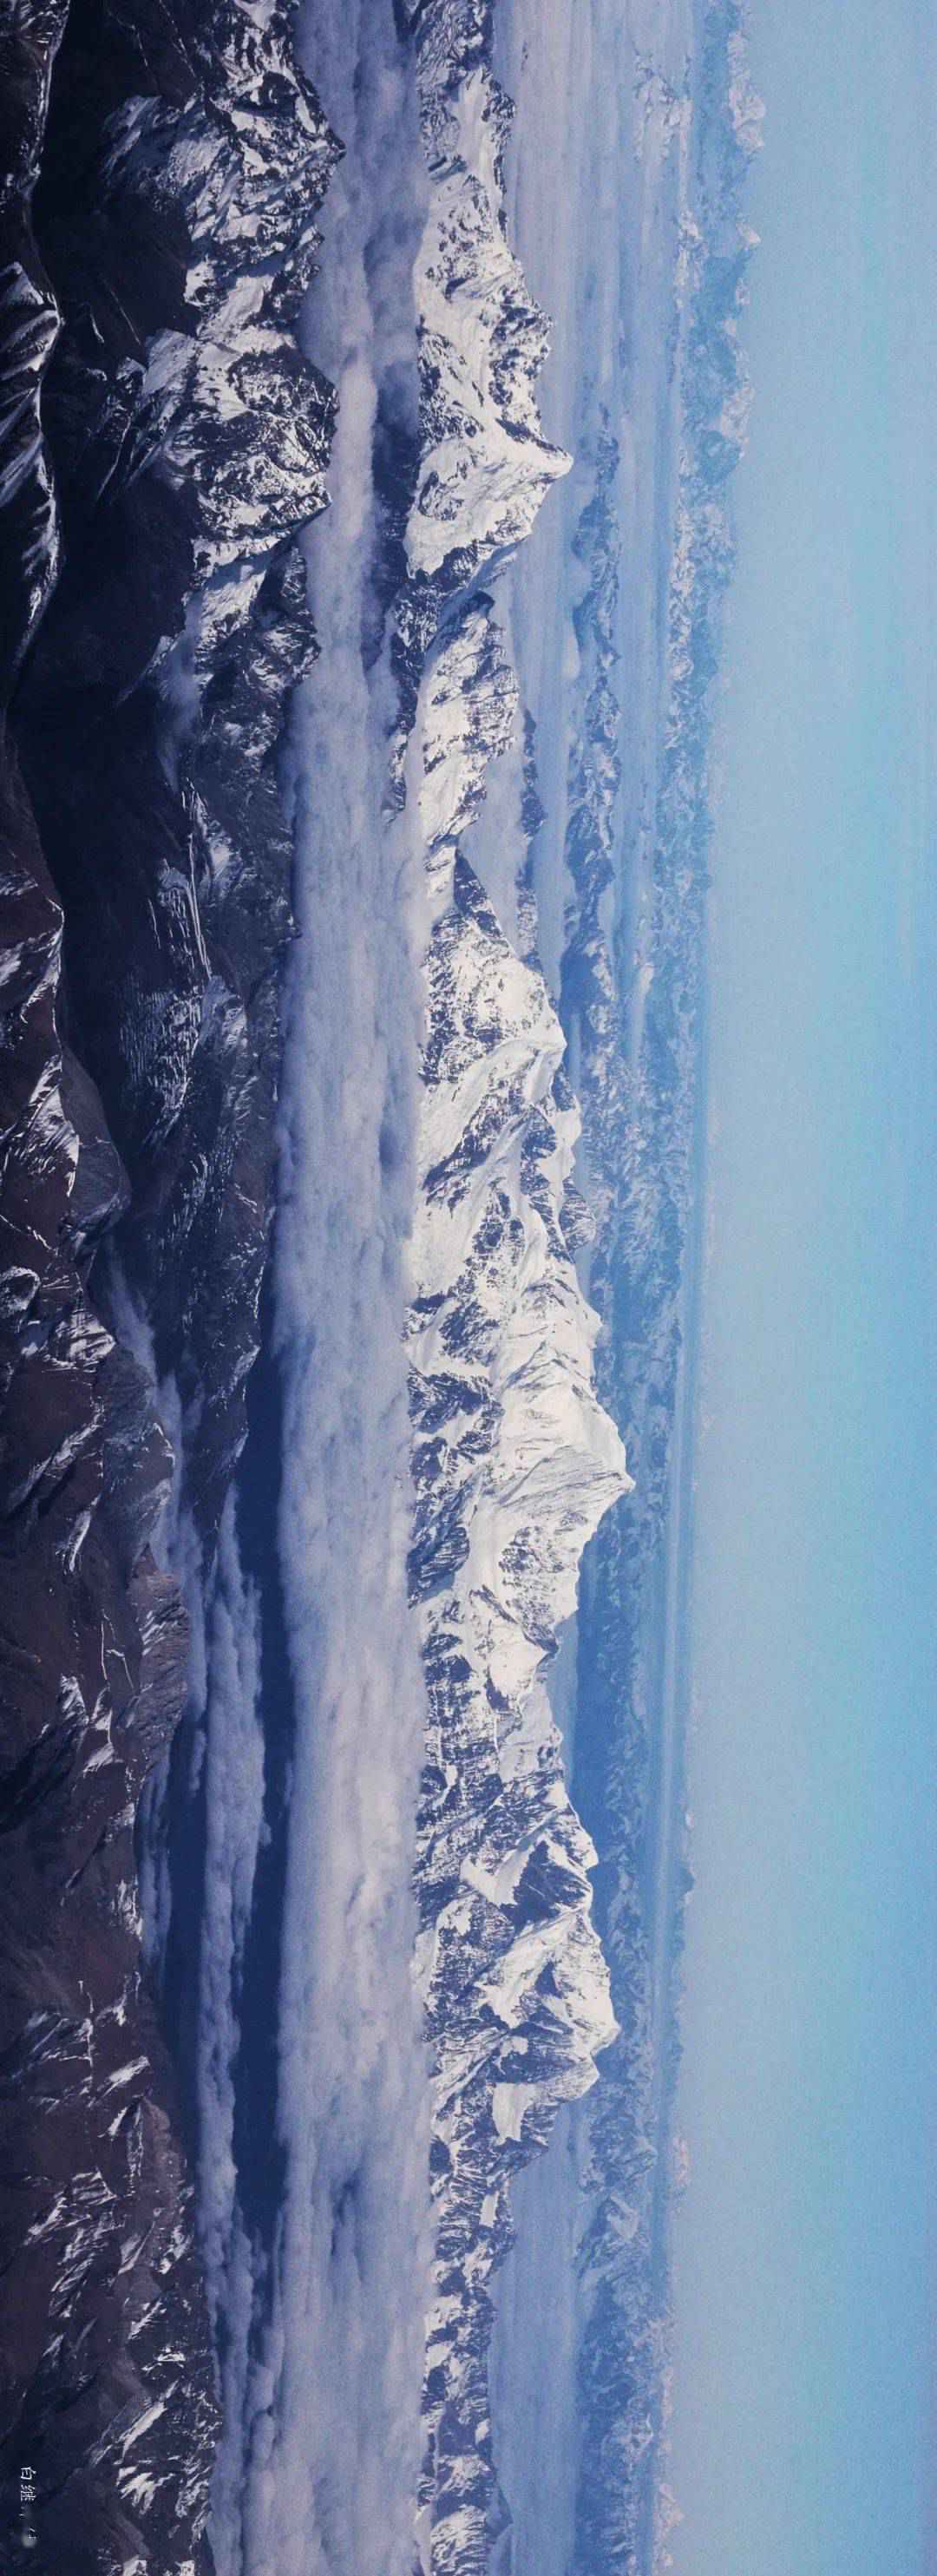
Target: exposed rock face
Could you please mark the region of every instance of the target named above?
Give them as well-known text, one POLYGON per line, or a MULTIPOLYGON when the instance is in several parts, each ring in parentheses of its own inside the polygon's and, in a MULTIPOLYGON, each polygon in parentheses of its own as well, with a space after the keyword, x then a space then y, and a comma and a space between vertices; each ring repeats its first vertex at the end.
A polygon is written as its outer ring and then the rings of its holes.
POLYGON ((97 1096, 58 1035, 62 919, 7 739, 0 778, 5 985, 2 1071, 3 1449, 0 1465, 0 1635, 4 1728, 0 1813, 4 1844, 0 1931, 0 2072, 6 2152, 0 2193, 3 2523, 7 2564, 38 2539, 49 2564, 88 2571, 124 2567, 146 2529, 154 2567, 192 2558, 204 2511, 214 2412, 208 2344, 169 2066, 140 1968, 133 1831, 135 1803, 147 1765, 164 1746, 182 1703, 186 1627, 176 1586, 155 1566, 148 1540, 168 1478, 168 1454, 141 1371, 113 1342, 85 1293, 90 1244, 127 1195, 97 1096), (36 2471, 37 2503, 19 2508, 23 2467, 36 2471))
MULTIPOLYGON (((210 2371, 172 2086, 140 1964, 133 1853, 134 1802, 184 1702, 186 1638, 179 1598, 151 1544, 171 1465, 144 1373, 114 1339, 101 1246, 111 1237, 152 1325, 157 1372, 179 1386, 187 1501, 207 1564, 239 1449, 271 1209, 281 967, 290 932, 290 832, 276 786, 288 694, 315 654, 296 533, 322 503, 334 397, 297 349, 293 328, 316 251, 315 216, 338 146, 293 55, 290 12, 271 1, 72 0, 72 9, 22 14, 10 66, 19 190, 10 200, 8 553, 12 674, 46 606, 15 700, 14 725, 43 851, 11 758, 5 778, 10 926, 6 1305, 10 1321, 6 1532, 10 1863, 2 1988, 16 2171, 0 2207, 22 2319, 6 2326, 13 2523, 23 2461, 36 2469, 35 2531, 55 2568, 172 2576, 199 2562, 213 2429, 210 2371), (53 478, 37 435, 38 380, 57 333, 56 298, 64 320, 43 406, 53 478), (38 169, 37 229, 54 297, 29 232, 28 193, 38 169), (50 60, 63 47, 42 146, 50 60)), ((510 2174, 545 2141, 557 2105, 586 2091, 616 2026, 591 1912, 592 1843, 571 1806, 541 1673, 574 1600, 580 1549, 627 1480, 622 1447, 594 1392, 595 1325, 570 1258, 587 1216, 570 1180, 578 1117, 562 1072, 563 1035, 535 960, 529 894, 508 936, 466 847, 492 760, 514 739, 520 715, 490 586, 568 460, 542 438, 534 394, 547 334, 504 236, 500 162, 510 107, 490 73, 490 9, 469 0, 403 6, 427 152, 427 216, 414 279, 421 418, 386 466, 378 595, 400 699, 389 770, 426 858, 426 1005, 409 1341, 414 1497, 410 1574, 431 1709, 418 1829, 419 1960, 431 2054, 436 2260, 424 2398, 426 2448, 417 2543, 427 2568, 480 2572, 503 2518, 487 2422, 488 2280, 509 2241, 510 2174)), ((517 855, 532 824, 528 774, 517 855)))
POLYGON ((66 906, 66 962, 78 1043, 100 1090, 134 1193, 122 1250, 151 1314, 159 1369, 177 1375, 188 1419, 190 1489, 201 1530, 213 1531, 243 1433, 243 1379, 257 1345, 257 1308, 270 1209, 278 1038, 277 976, 290 930, 291 841, 275 774, 288 694, 315 651, 296 532, 321 505, 334 404, 331 391, 300 356, 292 329, 318 247, 314 219, 337 148, 292 52, 291 12, 276 6, 99 8, 78 0, 69 13, 39 191, 42 239, 65 321, 43 408, 62 509, 65 565, 18 710, 23 757, 48 857, 66 906))
POLYGON ((42 150, 51 72, 64 23, 68 0, 54 0, 47 6, 38 5, 0 27, 0 400, 0 580, 5 611, 0 656, 0 696, 3 708, 54 579, 58 561, 58 531, 54 496, 40 429, 40 392, 59 323, 55 301, 36 248, 31 219, 32 198, 42 150))
POLYGON ((217 2412, 176 2089, 141 1963, 133 1821, 142 1782, 170 1739, 186 1693, 187 1629, 178 1590, 152 1553, 172 1463, 146 1375, 105 1322, 100 1246, 119 1227, 125 1263, 150 1296, 159 1366, 178 1378, 188 1407, 192 1504, 209 1544, 238 1444, 270 1207, 277 1048, 276 974, 289 933, 289 837, 274 773, 289 691, 314 649, 294 531, 321 502, 332 398, 296 350, 291 328, 316 247, 312 219, 336 147, 292 57, 288 12, 220 6, 190 27, 183 9, 42 6, 8 12, 0 38, 0 550, 4 707, 45 609, 0 745, 3 949, 0 1594, 3 1707, 0 2070, 7 2148, 0 2191, 0 2329, 4 2563, 53 2565, 63 2576, 164 2575, 208 2564, 203 2536, 217 2412))
POLYGON ((136 1799, 148 1764, 165 1745, 182 1703, 186 1626, 176 1586, 156 1567, 148 1540, 168 1481, 169 1456, 143 1375, 105 1329, 85 1285, 95 1236, 124 1206, 128 1189, 95 1090, 59 1035, 62 920, 6 731, 0 764, 4 1008, 0 1103, 3 1136, 2 1295, 3 1446, 0 1461, 0 1637, 4 1730, 0 1809, 4 1854, 0 1924, 0 2071, 6 2151, 0 2197, 0 2445, 5 2563, 27 2565, 38 2540, 48 2564, 76 2571, 193 2564, 203 2519, 215 2414, 208 2344, 170 2069, 140 1965, 133 1830, 136 1799))

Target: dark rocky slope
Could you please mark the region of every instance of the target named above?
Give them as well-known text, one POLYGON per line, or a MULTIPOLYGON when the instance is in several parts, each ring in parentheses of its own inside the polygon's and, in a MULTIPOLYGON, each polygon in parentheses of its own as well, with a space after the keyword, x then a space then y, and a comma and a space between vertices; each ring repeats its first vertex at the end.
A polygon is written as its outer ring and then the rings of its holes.
POLYGON ((202 1531, 213 1530, 243 1434, 243 1381, 257 1345, 257 1309, 270 1209, 278 1035, 277 977, 290 927, 291 842, 275 774, 287 694, 315 651, 296 532, 322 504, 334 396, 299 353, 292 330, 318 247, 314 219, 337 147, 293 56, 291 11, 277 7, 105 6, 74 0, 64 37, 37 202, 37 222, 64 319, 43 412, 62 507, 64 567, 18 709, 23 758, 49 860, 64 901, 66 966, 81 1051, 98 1083, 133 1189, 121 1250, 150 1307, 159 1373, 172 1372, 189 1407, 191 1497, 202 1531))
POLYGON ((5 2151, 0 2172, 0 2406, 4 2563, 54 2567, 60 2576, 207 2566, 203 2531, 215 2429, 211 2361, 173 2079, 141 1961, 133 1819, 144 1776, 168 1743, 185 1699, 187 1638, 180 1596, 152 1552, 172 1463, 145 1373, 107 1325, 107 1248, 149 1289, 158 1361, 188 1401, 190 1493, 209 1547, 239 1442, 270 1210, 279 966, 288 937, 290 844, 274 772, 289 690, 314 650, 294 532, 320 503, 332 399, 296 351, 291 328, 316 244, 311 221, 336 147, 293 61, 286 11, 134 7, 41 5, 11 10, 0 27, 0 578, 5 716, 0 759, 3 1044, 0 1062, 0 1319, 3 1413, 0 1459, 0 1830, 0 2076, 5 2151))

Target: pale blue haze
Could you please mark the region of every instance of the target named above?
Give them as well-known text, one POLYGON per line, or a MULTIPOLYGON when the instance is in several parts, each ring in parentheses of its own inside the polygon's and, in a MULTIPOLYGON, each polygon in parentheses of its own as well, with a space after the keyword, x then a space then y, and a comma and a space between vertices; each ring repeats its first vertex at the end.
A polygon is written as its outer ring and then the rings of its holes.
POLYGON ((711 973, 711 1122, 693 1641, 696 1707, 690 1762, 697 1891, 689 1910, 681 2123, 691 2140, 692 2178, 676 2231, 676 2392, 671 2479, 687 2519, 671 2543, 679 2576, 915 2576, 935 2560, 930 2525, 935 2060, 937 1292, 937 852, 934 490, 937 440, 937 30, 926 6, 755 0, 751 61, 768 113, 750 211, 760 236, 744 330, 756 389, 749 454, 736 480, 739 565, 727 629, 719 750, 711 973))

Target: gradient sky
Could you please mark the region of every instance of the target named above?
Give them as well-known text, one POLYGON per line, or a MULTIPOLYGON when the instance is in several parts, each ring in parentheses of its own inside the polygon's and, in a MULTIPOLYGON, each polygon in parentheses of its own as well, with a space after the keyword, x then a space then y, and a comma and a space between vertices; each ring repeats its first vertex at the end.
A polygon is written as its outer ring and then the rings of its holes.
POLYGON ((932 8, 907 0, 752 0, 752 61, 768 116, 749 206, 760 236, 744 328, 756 389, 749 453, 735 481, 740 558, 727 630, 714 859, 710 1154, 693 1644, 696 1710, 690 1756, 697 1890, 689 1910, 681 2117, 693 2164, 676 2240, 677 2343, 672 2482, 687 2519, 671 2543, 679 2576, 914 2576, 937 2565, 933 2534, 937 1969, 937 1620, 937 838, 934 482, 937 474, 937 26, 932 8))

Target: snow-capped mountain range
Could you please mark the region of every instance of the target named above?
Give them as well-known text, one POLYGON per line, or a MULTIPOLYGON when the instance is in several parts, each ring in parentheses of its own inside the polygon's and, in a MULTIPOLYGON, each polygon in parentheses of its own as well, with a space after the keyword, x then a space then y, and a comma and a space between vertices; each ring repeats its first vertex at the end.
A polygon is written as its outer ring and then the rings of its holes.
MULTIPOLYGON (((564 1040, 540 971, 512 952, 475 873, 454 845, 455 818, 468 799, 447 703, 449 813, 442 806, 432 723, 423 737, 435 829, 428 848, 437 914, 427 954, 429 996, 410 1351, 416 1506, 410 1577, 420 1616, 430 1713, 416 1874, 422 1921, 417 1960, 432 2046, 437 2298, 429 2318, 427 2395, 430 2441, 424 2481, 427 2566, 465 2569, 486 2565, 491 2501, 485 2288, 508 2240, 510 2173, 548 2135, 554 2109, 595 2081, 595 2054, 614 2037, 606 1967, 591 1921, 591 1845, 568 1799, 561 1744, 540 1675, 575 1604, 579 1556, 605 1508, 627 1486, 623 1449, 594 1392, 594 1328, 563 1233, 563 1207, 580 1119, 559 1074, 564 1040)), ((465 626, 434 668, 436 713, 442 665, 464 666, 465 626)), ((458 700, 471 743, 474 702, 463 688, 458 700)))
MULTIPOLYGON (((276 762, 291 693, 315 654, 296 533, 322 505, 335 399, 294 338, 318 243, 313 221, 339 147, 296 56, 292 13, 272 0, 214 0, 213 9, 45 10, 37 3, 6 40, 26 124, 10 218, 22 286, 8 307, 11 366, 26 372, 28 439, 17 409, 7 525, 20 641, 45 605, 11 718, 44 855, 11 766, 8 799, 31 931, 11 944, 15 1012, 33 1051, 16 1134, 26 1224, 44 1257, 7 1270, 12 1383, 32 1405, 35 1458, 18 1413, 7 1531, 58 1603, 22 1705, 11 1813, 29 1922, 40 1902, 36 1833, 69 1893, 38 1992, 3 1973, 15 2008, 7 2060, 36 2189, 6 2437, 12 2534, 26 2446, 36 2481, 35 2531, 61 2567, 167 2575, 200 2565, 214 2418, 190 2220, 183 2121, 141 1962, 131 1821, 146 1766, 166 1748, 186 1694, 186 1624, 175 1576, 154 1560, 170 1456, 154 1412, 157 1382, 171 1382, 182 1487, 206 1583, 239 1452, 273 1199, 280 983, 290 935, 291 838, 276 762), (36 2144, 52 2084, 70 2178, 36 2144), (134 1359, 121 1344, 124 1276, 145 1319, 134 1359), (58 2497, 82 2477, 84 2535, 64 2524, 58 2497), (35 436, 37 390, 56 326, 62 331, 35 436), (54 301, 28 227, 37 174, 42 248, 54 301), (79 2355, 98 2336, 98 2378, 82 2387, 79 2355), (56 1947, 70 1939, 70 2002, 56 1947)), ((579 1116, 562 1072, 563 1034, 534 957, 516 953, 464 846, 493 760, 522 724, 488 589, 568 461, 542 437, 534 394, 547 336, 504 234, 500 167, 510 107, 490 72, 490 9, 434 0, 411 11, 407 38, 429 180, 414 286, 421 433, 399 500, 400 577, 388 604, 400 711, 388 748, 388 798, 409 799, 425 869, 425 1006, 407 1345, 412 1431, 411 1587, 430 1711, 415 1849, 418 1977, 427 2030, 435 2255, 427 2340, 418 2548, 425 2568, 484 2567, 501 2514, 487 2420, 488 2281, 509 2239, 509 2176, 545 2139, 555 2107, 586 2089, 614 2029, 606 1970, 591 1922, 590 1843, 571 1805, 541 1673, 574 1600, 581 1548, 628 1479, 620 1441, 594 1393, 595 1331, 566 1240, 580 1211, 570 1183, 579 1116)))
MULTIPOLYGON (((537 962, 514 951, 463 844, 482 802, 489 762, 520 736, 521 714, 487 583, 528 533, 546 490, 569 460, 542 438, 534 392, 548 337, 504 236, 501 161, 510 107, 489 70, 490 13, 441 5, 421 18, 418 55, 422 122, 431 181, 427 222, 415 272, 423 439, 405 538, 410 581, 399 612, 401 634, 424 645, 405 777, 418 802, 431 918, 409 1353, 415 1511, 410 1580, 419 1613, 430 1710, 415 1872, 421 1919, 417 1961, 431 2047, 436 2295, 428 2323, 420 2550, 426 2569, 483 2569, 504 2514, 491 2453, 487 2376, 490 2278, 510 2239, 510 2174, 547 2139, 556 2107, 592 2086, 596 2054, 614 2037, 606 1967, 591 1921, 591 1845, 568 1798, 561 1745, 541 1677, 576 1598, 579 1557, 603 1512, 628 1485, 623 1446, 595 1396, 593 1357, 596 1322, 584 1300, 564 1231, 580 1117, 562 1071, 564 1036, 537 962)), ((526 830, 517 813, 517 870, 526 858, 526 830)))

